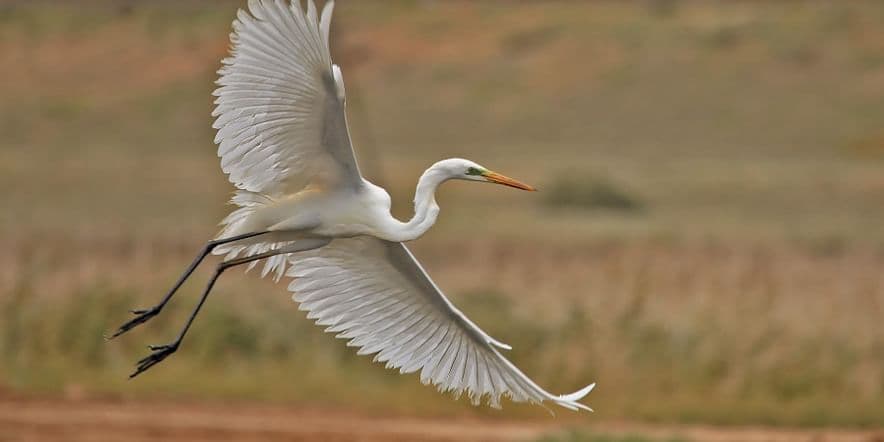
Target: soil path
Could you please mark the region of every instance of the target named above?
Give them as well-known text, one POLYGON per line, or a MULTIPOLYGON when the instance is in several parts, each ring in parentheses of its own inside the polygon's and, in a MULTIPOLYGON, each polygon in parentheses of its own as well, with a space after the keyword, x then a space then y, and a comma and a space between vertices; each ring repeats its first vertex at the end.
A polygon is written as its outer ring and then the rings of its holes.
MULTIPOLYGON (((523 422, 469 418, 447 418, 375 417, 343 411, 298 408, 268 405, 164 402, 138 402, 103 400, 82 400, 1 398, 0 403, 0 441, 74 441, 314 441, 513 441, 532 440, 559 429, 555 420, 523 422)), ((754 428, 727 428, 696 426, 662 426, 592 422, 592 431, 612 435, 637 434, 663 438, 677 436, 694 441, 727 442, 783 442, 790 441, 825 442, 884 442, 884 431, 793 430, 754 428)))

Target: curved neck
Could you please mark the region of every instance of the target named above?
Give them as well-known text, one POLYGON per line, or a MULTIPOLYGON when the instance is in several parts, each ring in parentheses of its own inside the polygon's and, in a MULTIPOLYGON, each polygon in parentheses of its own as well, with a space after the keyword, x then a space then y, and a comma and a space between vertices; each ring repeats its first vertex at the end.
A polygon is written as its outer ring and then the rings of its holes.
POLYGON ((414 215, 409 221, 404 223, 391 217, 392 223, 386 230, 384 239, 395 241, 407 241, 415 239, 423 235, 436 221, 439 211, 434 195, 437 188, 440 184, 451 177, 436 168, 432 167, 425 171, 419 180, 416 188, 414 200, 414 215))

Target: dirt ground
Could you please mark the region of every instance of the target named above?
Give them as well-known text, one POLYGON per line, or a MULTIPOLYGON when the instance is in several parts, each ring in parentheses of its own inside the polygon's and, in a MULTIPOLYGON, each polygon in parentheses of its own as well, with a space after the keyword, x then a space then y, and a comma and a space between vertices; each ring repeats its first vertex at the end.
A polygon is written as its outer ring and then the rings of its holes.
MULTIPOLYGON (((533 440, 545 434, 555 433, 559 425, 553 420, 524 422, 454 418, 375 417, 343 411, 249 404, 189 403, 156 401, 140 402, 89 399, 82 400, 16 398, 2 398, 0 402, 0 441, 185 441, 414 441, 492 441, 533 440)), ((884 442, 884 431, 798 430, 756 428, 723 428, 700 426, 658 426, 611 422, 590 423, 592 434, 620 435, 638 434, 656 438, 680 437, 692 441, 776 442, 783 441, 841 442, 884 442)))

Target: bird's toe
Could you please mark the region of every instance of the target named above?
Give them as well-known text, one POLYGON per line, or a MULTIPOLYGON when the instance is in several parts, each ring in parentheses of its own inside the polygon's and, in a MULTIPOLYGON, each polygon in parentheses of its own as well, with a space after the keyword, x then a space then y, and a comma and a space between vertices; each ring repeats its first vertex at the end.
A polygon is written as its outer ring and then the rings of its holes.
POLYGON ((135 377, 162 361, 177 350, 179 345, 178 341, 173 343, 161 345, 149 345, 148 348, 153 352, 137 362, 136 369, 129 377, 130 379, 135 377))

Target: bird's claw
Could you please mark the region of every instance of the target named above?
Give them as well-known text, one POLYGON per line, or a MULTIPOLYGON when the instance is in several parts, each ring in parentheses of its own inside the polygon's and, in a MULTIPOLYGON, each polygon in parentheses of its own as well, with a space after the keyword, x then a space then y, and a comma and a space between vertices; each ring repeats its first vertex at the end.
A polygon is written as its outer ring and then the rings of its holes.
POLYGON ((129 377, 131 379, 137 376, 163 360, 176 351, 177 351, 179 343, 175 341, 174 343, 162 345, 149 345, 148 347, 152 352, 151 354, 138 361, 136 369, 129 377))
POLYGON ((156 307, 145 309, 130 310, 130 312, 136 316, 119 327, 118 330, 111 335, 106 335, 104 339, 110 340, 115 338, 126 332, 147 321, 158 314, 160 312, 160 308, 156 307))

